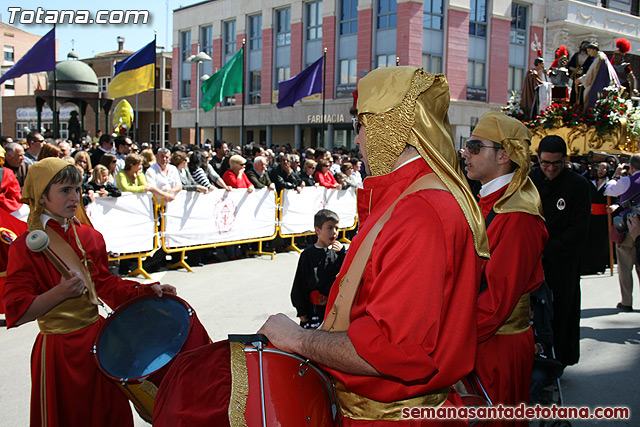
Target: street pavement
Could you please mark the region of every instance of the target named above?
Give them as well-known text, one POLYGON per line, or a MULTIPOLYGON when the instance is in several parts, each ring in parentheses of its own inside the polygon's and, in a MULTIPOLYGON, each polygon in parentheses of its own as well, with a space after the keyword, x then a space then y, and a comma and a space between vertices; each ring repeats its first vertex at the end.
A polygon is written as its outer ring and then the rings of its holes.
MULTIPOLYGON (((581 357, 579 364, 567 368, 561 380, 566 405, 595 407, 600 406, 626 406, 631 408, 632 419, 623 421, 613 421, 614 425, 640 425, 640 399, 637 394, 640 381, 640 311, 622 314, 615 307, 620 298, 617 276, 608 274, 582 277, 581 357)), ((228 334, 254 334, 270 314, 280 312, 295 317, 295 311, 291 305, 289 294, 298 259, 297 252, 279 253, 272 262, 267 256, 194 267, 194 274, 181 270, 151 274, 155 279, 176 286, 179 295, 191 305, 214 341, 226 338, 228 334)), ((30 353, 38 326, 33 322, 11 330, 0 328, 0 426, 27 426, 29 417, 30 375, 29 367, 30 353)), ((612 421, 572 421, 571 425, 579 426, 608 424, 612 421)), ((640 295, 636 286, 636 308, 640 308, 640 295)), ((136 416, 136 426, 147 426, 145 422, 136 416)))

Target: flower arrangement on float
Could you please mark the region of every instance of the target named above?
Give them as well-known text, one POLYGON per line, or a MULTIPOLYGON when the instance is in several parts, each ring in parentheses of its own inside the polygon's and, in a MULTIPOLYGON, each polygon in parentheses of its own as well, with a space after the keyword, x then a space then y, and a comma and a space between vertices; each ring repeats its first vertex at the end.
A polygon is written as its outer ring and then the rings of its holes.
POLYGON ((625 151, 634 152, 638 150, 638 139, 640 139, 640 107, 634 107, 631 100, 625 99, 619 95, 619 89, 615 86, 608 86, 600 93, 594 107, 585 110, 582 105, 572 104, 566 101, 553 103, 536 118, 531 120, 526 119, 520 107, 520 96, 514 91, 509 99, 507 106, 502 107, 502 111, 506 114, 522 121, 533 133, 532 148, 537 147, 537 142, 546 135, 557 134, 564 138, 572 154, 585 154, 590 151, 599 150, 614 152, 620 152, 625 151))

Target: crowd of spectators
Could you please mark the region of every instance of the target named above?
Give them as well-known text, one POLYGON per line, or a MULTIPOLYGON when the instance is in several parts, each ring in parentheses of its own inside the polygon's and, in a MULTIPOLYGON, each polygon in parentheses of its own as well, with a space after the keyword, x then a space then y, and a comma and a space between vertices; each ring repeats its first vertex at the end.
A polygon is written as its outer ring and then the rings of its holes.
MULTIPOLYGON (((86 206, 101 197, 118 197, 124 193, 140 193, 149 192, 158 198, 170 203, 180 191, 196 191, 204 193, 218 189, 231 190, 235 188, 252 190, 266 188, 270 191, 289 189, 300 191, 306 186, 321 186, 333 189, 344 189, 361 187, 365 172, 356 150, 335 149, 332 153, 323 148, 297 150, 288 144, 267 149, 263 144, 250 143, 242 147, 232 146, 222 139, 213 143, 208 139, 202 147, 177 143, 167 143, 165 147, 159 148, 147 143, 136 144, 126 135, 114 136, 99 132, 95 140, 87 137, 75 143, 68 140, 51 138, 49 133, 30 132, 25 139, 14 142, 11 137, 2 137, 2 144, 6 151, 6 166, 13 170, 20 185, 23 185, 30 165, 46 157, 60 157, 77 166, 83 176, 83 204, 86 206)), ((234 250, 233 258, 243 257, 243 253, 234 250)))

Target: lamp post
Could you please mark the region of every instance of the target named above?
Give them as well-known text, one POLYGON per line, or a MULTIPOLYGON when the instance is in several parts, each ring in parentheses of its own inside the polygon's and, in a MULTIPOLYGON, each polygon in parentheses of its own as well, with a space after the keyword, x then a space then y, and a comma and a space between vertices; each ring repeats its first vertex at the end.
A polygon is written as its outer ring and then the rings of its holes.
MULTIPOLYGON (((195 125, 196 141, 195 139, 196 146, 200 147, 200 134, 199 121, 200 99, 201 85, 202 79, 198 77, 198 86, 196 92, 195 125)), ((210 56, 204 52, 199 52, 198 54, 188 57, 186 61, 187 62, 196 64, 196 76, 200 76, 200 64, 203 62, 207 62, 212 60, 210 56)))

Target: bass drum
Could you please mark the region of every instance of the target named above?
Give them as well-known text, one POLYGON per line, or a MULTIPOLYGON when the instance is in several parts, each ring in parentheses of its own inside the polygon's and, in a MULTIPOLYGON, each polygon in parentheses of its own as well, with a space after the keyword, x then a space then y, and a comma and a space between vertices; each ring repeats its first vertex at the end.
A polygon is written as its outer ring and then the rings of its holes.
POLYGON ((117 308, 106 320, 99 331, 93 349, 95 359, 99 369, 111 380, 118 385, 121 390, 134 405, 140 416, 146 421, 151 423, 156 393, 162 379, 179 353, 200 347, 211 342, 207 333, 189 304, 177 296, 165 294, 162 298, 154 295, 145 295, 133 299, 117 308))
POLYGON ((248 397, 232 390, 229 414, 231 425, 243 425, 242 417, 248 427, 269 426, 296 427, 300 426, 315 427, 337 426, 339 420, 334 388, 326 373, 299 355, 288 353, 266 345, 267 341, 263 335, 230 335, 232 367, 232 380, 234 385, 247 381, 248 389, 248 397), (237 410, 245 406, 244 414, 233 412, 237 410), (246 378, 243 373, 244 364, 246 362, 246 378), (236 361, 244 356, 245 360, 236 361))

